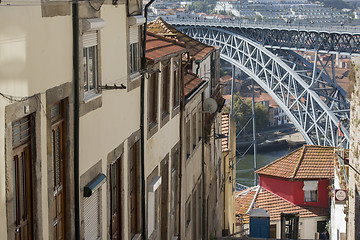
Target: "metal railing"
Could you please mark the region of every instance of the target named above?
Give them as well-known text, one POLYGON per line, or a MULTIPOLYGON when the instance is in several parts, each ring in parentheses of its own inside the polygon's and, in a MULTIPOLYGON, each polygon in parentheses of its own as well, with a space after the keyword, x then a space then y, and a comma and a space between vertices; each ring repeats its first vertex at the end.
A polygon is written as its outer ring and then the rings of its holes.
POLYGON ((180 19, 182 18, 166 17, 161 17, 170 24, 177 25, 192 25, 222 27, 258 28, 265 29, 273 29, 293 31, 306 31, 329 32, 347 33, 354 34, 360 34, 360 26, 356 25, 334 25, 334 23, 330 23, 319 25, 318 23, 302 22, 296 22, 286 23, 282 21, 265 21, 241 20, 232 20, 210 19, 188 18, 180 19))

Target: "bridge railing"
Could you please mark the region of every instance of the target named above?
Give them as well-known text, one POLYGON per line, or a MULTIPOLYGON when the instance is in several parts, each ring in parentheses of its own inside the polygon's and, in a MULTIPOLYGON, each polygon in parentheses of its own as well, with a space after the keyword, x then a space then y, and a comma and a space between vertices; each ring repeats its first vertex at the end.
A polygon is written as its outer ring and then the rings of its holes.
POLYGON ((287 30, 306 31, 332 32, 356 34, 360 33, 360 26, 354 25, 335 25, 331 23, 320 25, 318 23, 314 24, 305 22, 297 22, 287 23, 279 21, 262 21, 240 20, 232 20, 210 19, 187 18, 181 19, 176 18, 169 16, 171 17, 163 17, 164 20, 171 24, 186 25, 212 26, 231 27, 257 28, 266 29, 273 29, 287 30))

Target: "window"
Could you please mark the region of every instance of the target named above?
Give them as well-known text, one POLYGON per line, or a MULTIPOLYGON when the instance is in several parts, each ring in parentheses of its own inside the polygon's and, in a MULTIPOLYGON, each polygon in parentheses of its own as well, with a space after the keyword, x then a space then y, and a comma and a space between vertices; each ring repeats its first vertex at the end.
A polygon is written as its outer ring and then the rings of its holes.
POLYGON ((131 26, 130 28, 129 35, 130 39, 129 52, 130 60, 129 58, 130 74, 134 74, 140 71, 140 52, 139 31, 139 27, 137 26, 131 26))
POLYGON ((167 65, 163 67, 162 74, 162 117, 165 117, 169 112, 169 92, 170 70, 170 66, 168 63, 167 65))
POLYGON ((148 119, 150 129, 152 126, 153 128, 152 124, 156 124, 157 122, 157 116, 158 88, 158 75, 157 73, 152 73, 148 82, 149 86, 148 91, 148 104, 149 102, 148 109, 148 119))
POLYGON ((171 228, 172 236, 177 236, 178 234, 178 229, 177 231, 178 225, 178 213, 179 215, 178 206, 179 197, 178 188, 178 168, 179 156, 179 152, 177 149, 172 155, 172 176, 171 174, 172 181, 172 185, 171 200, 172 198, 171 205, 171 218, 172 216, 171 224, 171 228))
POLYGON ((318 181, 304 181, 303 192, 304 190, 304 201, 307 202, 317 202, 318 200, 318 181))
POLYGON ((110 221, 110 239, 121 239, 121 184, 121 159, 123 158, 119 157, 115 162, 110 165, 110 175, 109 179, 110 183, 110 214, 111 212, 110 221))
POLYGON ((317 190, 312 190, 310 191, 304 191, 305 202, 317 202, 317 190))
POLYGON ((54 201, 55 203, 53 224, 54 228, 54 239, 63 239, 65 234, 65 215, 64 217, 65 209, 64 168, 65 162, 65 136, 64 126, 65 122, 64 113, 64 106, 63 102, 59 102, 50 107, 51 127, 51 138, 52 150, 53 172, 54 186, 53 191, 54 201))
POLYGON ((98 46, 97 31, 93 32, 84 33, 83 38, 83 58, 84 80, 84 90, 85 96, 90 93, 96 93, 98 88, 98 83, 99 79, 98 72, 98 46))
POLYGON ((93 239, 95 240, 100 238, 100 227, 101 221, 100 216, 101 218, 100 211, 100 192, 99 194, 100 189, 99 187, 90 197, 84 197, 83 205, 84 219, 84 240, 93 239))
POLYGON ((185 128, 186 126, 186 136, 185 140, 186 142, 185 141, 186 151, 186 158, 189 158, 190 157, 191 145, 190 130, 190 121, 189 119, 186 123, 185 128))
POLYGON ((32 186, 31 188, 32 180, 32 168, 31 145, 32 129, 31 116, 28 116, 12 123, 12 129, 13 162, 13 171, 14 201, 14 209, 15 231, 15 239, 32 239, 32 232, 33 228, 32 223, 32 186))
POLYGON ((138 42, 130 44, 130 54, 129 52, 130 60, 130 74, 133 74, 139 71, 139 62, 140 64, 139 57, 139 43, 138 42))
POLYGON ((175 60, 174 62, 173 83, 173 107, 176 108, 180 103, 180 83, 179 78, 180 80, 180 75, 179 60, 175 60))
POLYGON ((185 224, 186 228, 188 228, 190 224, 191 220, 191 207, 190 196, 187 201, 185 207, 186 205, 185 209, 186 213, 185 211, 185 224))
POLYGON ((197 141, 197 134, 196 123, 197 125, 196 116, 196 112, 194 112, 192 116, 192 137, 193 149, 197 148, 196 147, 197 141))
POLYGON ((200 141, 202 137, 202 118, 201 120, 202 114, 202 112, 201 105, 198 109, 198 119, 197 117, 198 123, 197 129, 198 131, 198 141, 200 141))
POLYGON ((140 232, 140 208, 140 177, 140 144, 137 140, 130 148, 129 155, 130 153, 129 160, 129 178, 130 176, 129 183, 129 191, 130 211, 130 235, 132 239, 136 234, 140 232))

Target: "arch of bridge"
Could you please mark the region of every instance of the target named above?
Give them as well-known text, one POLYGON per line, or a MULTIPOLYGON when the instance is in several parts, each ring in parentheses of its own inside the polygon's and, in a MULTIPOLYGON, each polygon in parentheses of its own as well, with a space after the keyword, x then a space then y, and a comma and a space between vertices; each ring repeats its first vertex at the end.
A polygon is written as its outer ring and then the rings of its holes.
MULTIPOLYGON (((328 107, 317 93, 299 75, 278 57, 268 50, 260 45, 244 37, 220 28, 208 28, 205 34, 200 34, 191 27, 185 27, 183 26, 178 28, 190 36, 206 44, 220 46, 221 48, 220 57, 239 68, 258 83, 274 100, 285 113, 302 135, 308 144, 336 146, 336 136, 339 120, 332 110, 328 107)), ((345 137, 346 145, 349 140, 349 135, 347 129, 342 128, 345 137)))

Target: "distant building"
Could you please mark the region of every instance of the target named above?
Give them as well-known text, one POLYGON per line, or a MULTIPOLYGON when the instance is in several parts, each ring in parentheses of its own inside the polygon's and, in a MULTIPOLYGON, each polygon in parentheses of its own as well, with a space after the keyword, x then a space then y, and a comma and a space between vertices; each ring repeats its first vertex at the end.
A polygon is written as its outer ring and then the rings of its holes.
POLYGON ((247 227, 250 209, 261 208, 270 211, 270 230, 271 238, 280 238, 280 213, 300 213, 299 237, 303 239, 315 239, 315 233, 324 231, 326 224, 329 219, 329 187, 334 176, 334 147, 326 147, 305 145, 300 148, 256 171, 259 176, 260 185, 237 193, 236 202, 236 213, 239 220, 247 227))

